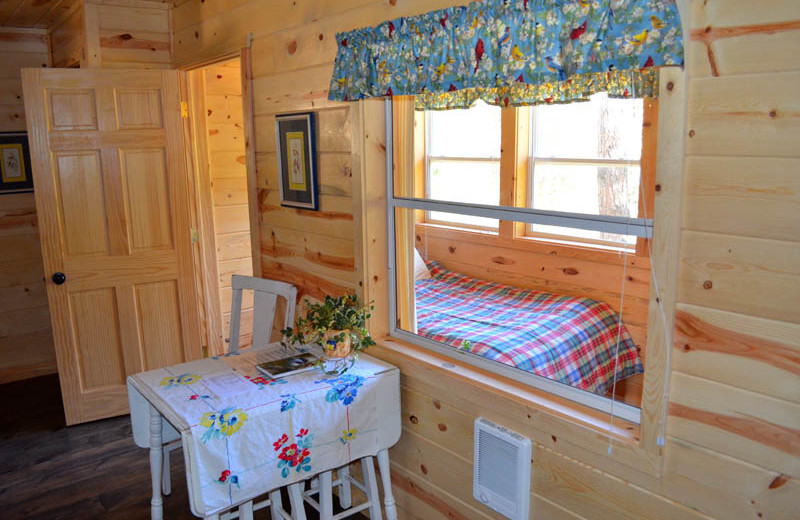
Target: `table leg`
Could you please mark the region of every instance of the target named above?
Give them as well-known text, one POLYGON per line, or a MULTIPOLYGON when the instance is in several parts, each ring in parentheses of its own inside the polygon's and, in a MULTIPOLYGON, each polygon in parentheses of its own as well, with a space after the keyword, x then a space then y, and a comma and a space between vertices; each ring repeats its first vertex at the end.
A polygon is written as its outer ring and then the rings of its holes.
POLYGON ((332 471, 329 470, 324 472, 319 475, 319 488, 320 520, 331 520, 333 515, 332 492, 332 471))
POLYGON ((163 520, 162 480, 162 464, 163 460, 162 441, 162 419, 160 414, 154 406, 150 405, 150 462, 152 489, 151 510, 151 520, 163 520))
POLYGON ((384 506, 387 520, 396 520, 398 519, 396 507, 396 502, 393 496, 390 477, 390 464, 388 450, 384 449, 377 452, 377 457, 384 493, 384 506))

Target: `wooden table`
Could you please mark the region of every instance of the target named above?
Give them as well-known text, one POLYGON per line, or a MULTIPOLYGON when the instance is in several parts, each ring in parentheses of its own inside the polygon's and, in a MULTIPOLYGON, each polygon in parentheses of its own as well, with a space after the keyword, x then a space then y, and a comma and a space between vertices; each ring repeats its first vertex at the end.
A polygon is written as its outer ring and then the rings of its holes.
POLYGON ((340 379, 327 376, 316 370, 286 377, 282 380, 268 380, 255 370, 256 363, 289 355, 275 344, 265 349, 242 351, 235 355, 210 358, 133 375, 127 381, 134 440, 139 447, 150 449, 152 489, 151 514, 153 520, 162 520, 162 447, 164 442, 180 438, 183 446, 191 511, 198 517, 216 518, 219 513, 291 483, 308 479, 319 473, 345 465, 364 456, 376 456, 383 484, 386 516, 390 520, 398 519, 391 487, 388 449, 400 439, 399 369, 363 353, 355 366, 340 379), (282 423, 288 424, 289 443, 306 441, 315 465, 291 464, 280 450, 285 435, 277 435, 282 423), (225 484, 227 491, 210 483, 219 470, 207 467, 217 463, 223 441, 227 475, 223 474, 214 484, 225 484), (232 375, 238 387, 220 387, 219 382, 232 375), (245 424, 232 425, 235 413, 245 424), (237 476, 234 486, 226 475, 237 476), (231 388, 232 395, 225 395, 225 388, 231 388), (354 427, 350 420, 363 420, 354 427), (232 412, 231 402, 239 408, 232 412))

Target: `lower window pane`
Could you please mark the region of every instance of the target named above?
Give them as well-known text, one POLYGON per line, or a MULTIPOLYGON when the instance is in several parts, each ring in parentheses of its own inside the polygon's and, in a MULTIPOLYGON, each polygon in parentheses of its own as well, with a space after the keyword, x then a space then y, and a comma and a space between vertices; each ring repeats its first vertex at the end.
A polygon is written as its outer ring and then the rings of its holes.
MULTIPOLYGON (((592 277, 568 275, 575 272, 574 259, 551 255, 551 250, 536 243, 513 243, 495 235, 463 229, 427 225, 420 210, 396 209, 395 258, 397 323, 400 329, 435 342, 446 352, 533 374, 598 395, 609 397, 614 392, 616 400, 639 407, 643 377, 642 349, 646 343, 648 270, 628 267, 628 276, 635 276, 637 295, 625 295, 624 323, 619 321, 623 264, 598 264, 592 277)), ((452 214, 445 214, 447 222, 458 218, 452 214)))
MULTIPOLYGON (((640 170, 639 166, 615 166, 536 164, 534 171, 532 189, 532 207, 536 209, 610 216, 638 217, 640 170)), ((529 228, 534 233, 543 233, 560 237, 582 239, 593 241, 632 246, 636 244, 636 236, 619 235, 594 231, 539 225, 533 225, 529 228)))

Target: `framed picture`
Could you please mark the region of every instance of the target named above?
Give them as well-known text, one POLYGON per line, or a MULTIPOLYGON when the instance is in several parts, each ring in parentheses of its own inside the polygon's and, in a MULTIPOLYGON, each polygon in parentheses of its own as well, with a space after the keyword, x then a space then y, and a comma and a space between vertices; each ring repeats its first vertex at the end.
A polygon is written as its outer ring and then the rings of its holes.
POLYGON ((30 154, 28 144, 27 134, 22 132, 14 133, 0 133, 0 194, 27 192, 33 192, 33 181, 30 163, 30 154))
POLYGON ((282 206, 301 208, 317 211, 319 206, 316 167, 314 113, 300 113, 276 116, 277 151, 279 179, 282 206))

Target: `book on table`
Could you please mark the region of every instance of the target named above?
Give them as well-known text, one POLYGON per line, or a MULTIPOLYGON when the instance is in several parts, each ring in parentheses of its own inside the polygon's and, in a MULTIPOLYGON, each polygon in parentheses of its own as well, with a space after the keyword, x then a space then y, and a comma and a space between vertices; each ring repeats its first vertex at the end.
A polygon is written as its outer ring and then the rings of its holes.
POLYGON ((271 378, 278 378, 307 371, 314 368, 318 360, 317 356, 309 352, 307 352, 284 358, 262 363, 255 365, 258 371, 271 378))

